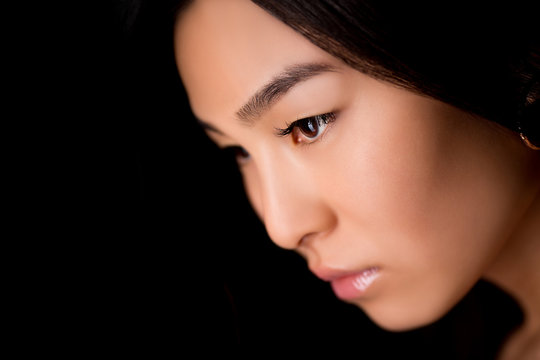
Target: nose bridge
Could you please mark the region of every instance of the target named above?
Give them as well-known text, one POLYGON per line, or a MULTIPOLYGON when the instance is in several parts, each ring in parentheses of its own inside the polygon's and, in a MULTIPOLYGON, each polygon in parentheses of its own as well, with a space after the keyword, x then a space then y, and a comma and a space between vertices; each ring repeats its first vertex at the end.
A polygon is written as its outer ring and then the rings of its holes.
POLYGON ((262 217, 270 237, 278 246, 288 249, 295 249, 305 236, 324 231, 329 224, 331 213, 320 195, 321 191, 317 188, 316 179, 312 178, 310 172, 290 157, 285 156, 281 157, 269 155, 259 166, 259 173, 262 208, 262 217))

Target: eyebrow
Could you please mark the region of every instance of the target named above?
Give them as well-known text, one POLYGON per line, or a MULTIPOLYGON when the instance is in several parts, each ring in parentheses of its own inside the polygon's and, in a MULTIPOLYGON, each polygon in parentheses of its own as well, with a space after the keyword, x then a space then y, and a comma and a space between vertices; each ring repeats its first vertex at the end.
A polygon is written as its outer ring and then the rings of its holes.
POLYGON ((327 72, 334 72, 338 70, 335 67, 326 63, 306 63, 296 64, 289 66, 282 72, 274 77, 251 97, 236 113, 236 117, 242 122, 252 126, 254 121, 262 116, 264 112, 268 111, 273 105, 291 89, 300 83, 320 74, 327 72))
POLYGON ((195 116, 195 118, 198 124, 205 130, 207 130, 216 133, 220 135, 225 136, 225 134, 220 130, 209 123, 195 116))
MULTIPOLYGON (((249 99, 235 114, 238 120, 250 126, 267 111, 282 97, 289 91, 298 84, 318 75, 327 72, 336 72, 337 68, 327 63, 315 62, 310 62, 291 65, 287 67, 280 73, 272 78, 269 82, 264 85, 253 95, 249 99)), ((207 122, 197 118, 197 122, 205 129, 221 135, 225 135, 222 131, 207 122)))

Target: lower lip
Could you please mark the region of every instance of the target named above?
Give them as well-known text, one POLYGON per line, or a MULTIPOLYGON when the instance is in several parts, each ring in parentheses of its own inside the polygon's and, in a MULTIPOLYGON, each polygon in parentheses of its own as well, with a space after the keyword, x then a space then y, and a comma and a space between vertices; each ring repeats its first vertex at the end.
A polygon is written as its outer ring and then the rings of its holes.
POLYGON ((366 293, 373 283, 380 275, 379 269, 374 267, 355 274, 345 276, 331 281, 332 288, 337 297, 343 300, 349 300, 361 298, 366 293))

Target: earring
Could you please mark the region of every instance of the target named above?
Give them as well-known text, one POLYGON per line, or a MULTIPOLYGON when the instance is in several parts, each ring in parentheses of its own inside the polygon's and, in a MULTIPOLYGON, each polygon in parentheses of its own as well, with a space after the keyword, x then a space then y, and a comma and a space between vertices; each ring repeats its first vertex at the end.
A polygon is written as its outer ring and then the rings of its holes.
POLYGON ((540 124, 540 102, 538 99, 540 92, 540 81, 538 76, 532 78, 528 85, 525 92, 526 94, 524 103, 521 108, 517 123, 517 128, 521 139, 526 146, 531 149, 536 151, 540 150, 540 145, 535 143, 538 141, 538 136, 533 136, 534 142, 525 134, 532 130, 532 134, 538 133, 538 127, 540 124), (536 125, 536 132, 533 130, 536 125))
POLYGON ((532 143, 521 131, 521 128, 520 130, 520 136, 522 140, 526 146, 533 150, 540 150, 540 147, 532 143))

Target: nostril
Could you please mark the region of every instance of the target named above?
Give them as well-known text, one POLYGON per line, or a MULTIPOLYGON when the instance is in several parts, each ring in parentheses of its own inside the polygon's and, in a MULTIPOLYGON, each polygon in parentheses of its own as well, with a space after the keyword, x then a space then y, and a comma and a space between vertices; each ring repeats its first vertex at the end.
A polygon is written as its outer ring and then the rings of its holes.
POLYGON ((300 247, 304 245, 305 245, 307 236, 302 236, 299 242, 298 243, 298 247, 300 247))
POLYGON ((310 233, 301 237, 298 243, 298 246, 302 246, 307 244, 308 240, 309 242, 310 238, 312 238, 315 233, 310 233))

